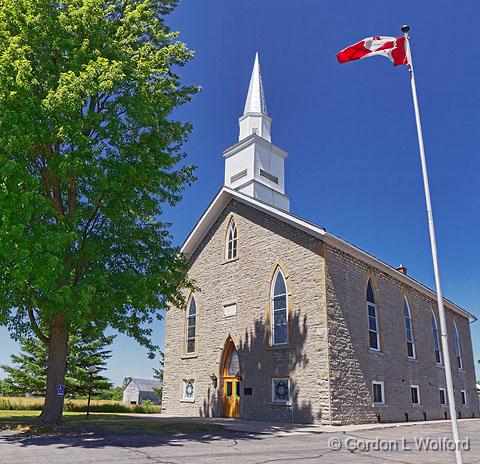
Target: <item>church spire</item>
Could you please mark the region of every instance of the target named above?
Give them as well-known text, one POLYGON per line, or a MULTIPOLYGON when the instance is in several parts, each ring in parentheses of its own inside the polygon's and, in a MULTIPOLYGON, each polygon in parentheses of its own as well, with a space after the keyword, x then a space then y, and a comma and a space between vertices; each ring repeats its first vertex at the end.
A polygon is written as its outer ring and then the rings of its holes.
POLYGON ((288 155, 286 152, 273 144, 270 136, 271 120, 267 113, 263 85, 260 70, 259 58, 257 52, 255 59, 251 76, 243 115, 239 119, 240 130, 239 142, 224 151, 223 156, 225 160, 225 176, 224 185, 284 211, 289 211, 290 204, 285 192, 285 159, 288 155))
POLYGON ((258 52, 257 51, 255 58, 254 65, 252 71, 249 87, 246 101, 244 109, 244 115, 248 113, 261 113, 267 115, 267 111, 264 93, 262 80, 260 68, 258 52))
POLYGON ((242 140, 252 134, 255 134, 271 142, 270 132, 271 124, 271 119, 268 117, 260 68, 259 59, 257 51, 255 58, 250 81, 243 115, 239 120, 240 129, 239 140, 242 140))

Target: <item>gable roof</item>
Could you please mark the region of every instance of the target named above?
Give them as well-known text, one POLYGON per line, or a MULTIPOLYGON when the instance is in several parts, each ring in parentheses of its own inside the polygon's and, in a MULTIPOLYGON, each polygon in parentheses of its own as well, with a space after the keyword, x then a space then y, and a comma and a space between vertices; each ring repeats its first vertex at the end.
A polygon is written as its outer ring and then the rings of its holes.
POLYGON ((156 389, 160 389, 163 388, 163 381, 156 380, 150 379, 144 379, 132 378, 127 387, 132 384, 136 385, 139 390, 139 391, 148 392, 153 392, 155 388, 156 389))
MULTIPOLYGON (((188 256, 192 255, 220 214, 232 199, 236 200, 276 218, 320 239, 326 243, 343 251, 408 285, 425 295, 436 300, 436 294, 433 290, 406 274, 399 271, 394 267, 344 240, 328 232, 325 228, 311 222, 293 214, 274 207, 260 200, 224 186, 219 191, 186 239, 180 250, 188 256)), ((475 322, 477 317, 444 297, 444 304, 450 309, 475 322)))

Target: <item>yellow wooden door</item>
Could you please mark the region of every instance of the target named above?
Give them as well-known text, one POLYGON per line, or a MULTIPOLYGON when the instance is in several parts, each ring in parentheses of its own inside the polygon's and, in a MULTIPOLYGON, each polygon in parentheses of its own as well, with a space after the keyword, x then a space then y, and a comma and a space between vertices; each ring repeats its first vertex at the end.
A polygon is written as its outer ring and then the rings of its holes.
POLYGON ((224 378, 224 416, 227 417, 240 418, 240 383, 238 378, 234 377, 224 378))

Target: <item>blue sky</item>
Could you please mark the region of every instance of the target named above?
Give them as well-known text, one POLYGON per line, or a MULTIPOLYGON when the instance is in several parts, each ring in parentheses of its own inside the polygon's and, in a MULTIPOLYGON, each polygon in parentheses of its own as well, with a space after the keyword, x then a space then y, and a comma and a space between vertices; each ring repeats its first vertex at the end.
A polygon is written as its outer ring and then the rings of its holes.
MULTIPOLYGON (((379 57, 342 65, 336 64, 336 51, 365 37, 375 35, 401 35, 400 28, 403 23, 410 23, 412 44, 429 171, 444 295, 480 317, 480 199, 478 134, 480 129, 480 96, 477 34, 480 3, 473 1, 452 2, 444 0, 418 2, 409 0, 397 3, 374 0, 367 2, 339 0, 327 3, 316 0, 244 0, 240 2, 184 0, 168 22, 196 54, 195 60, 181 70, 185 82, 202 86, 202 91, 193 102, 177 112, 176 117, 193 122, 194 131, 186 147, 190 162, 198 166, 198 181, 186 191, 182 203, 167 214, 176 243, 181 243, 223 182, 223 159, 220 152, 238 140, 238 118, 242 112, 255 52, 259 51, 268 110, 272 119, 272 142, 290 153, 286 163, 286 188, 291 200, 291 212, 318 223, 334 233, 393 265, 406 264, 410 275, 433 288, 434 284, 414 116, 407 67, 394 68, 386 59, 379 57)), ((119 335, 107 373, 116 384, 126 376, 150 377, 157 362, 147 360, 146 352, 133 341, 119 335)), ((0 329, 1 348, 0 363, 6 362, 16 348, 4 329, 0 329)), ((480 358, 480 321, 471 326, 476 360, 480 358)), ((163 345, 164 327, 160 322, 155 328, 155 341, 163 345)))

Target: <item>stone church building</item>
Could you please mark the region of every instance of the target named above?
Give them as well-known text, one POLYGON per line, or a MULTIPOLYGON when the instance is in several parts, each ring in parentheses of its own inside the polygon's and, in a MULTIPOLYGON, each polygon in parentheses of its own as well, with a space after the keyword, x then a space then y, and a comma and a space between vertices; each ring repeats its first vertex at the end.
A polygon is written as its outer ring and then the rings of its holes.
MULTIPOLYGON (((271 143, 271 120, 267 113, 257 55, 255 60, 243 116, 239 120, 239 142, 224 151, 225 167, 224 185, 208 207, 184 243, 182 250, 189 259, 189 275, 198 289, 187 294, 187 309, 171 307, 167 310, 163 408, 167 414, 185 416, 220 416, 259 420, 307 423, 343 424, 382 421, 430 420, 448 418, 448 410, 444 366, 440 342, 439 320, 435 293, 408 275, 405 267, 394 267, 330 233, 324 228, 290 213, 285 188, 284 163, 288 153, 271 143)), ((445 305, 456 402, 459 417, 479 417, 470 329, 474 316, 447 299, 445 305)))

